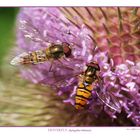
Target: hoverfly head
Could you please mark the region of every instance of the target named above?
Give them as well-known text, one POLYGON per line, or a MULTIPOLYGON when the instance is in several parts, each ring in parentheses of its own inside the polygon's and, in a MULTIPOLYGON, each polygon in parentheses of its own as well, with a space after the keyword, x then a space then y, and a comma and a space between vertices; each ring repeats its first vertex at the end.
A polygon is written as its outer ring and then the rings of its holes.
POLYGON ((71 55, 71 49, 70 44, 69 44, 65 42, 63 43, 62 43, 65 56, 68 57, 71 55))
POLYGON ((94 61, 93 61, 89 63, 88 62, 87 67, 91 67, 97 70, 98 71, 100 71, 100 68, 98 63, 94 61))

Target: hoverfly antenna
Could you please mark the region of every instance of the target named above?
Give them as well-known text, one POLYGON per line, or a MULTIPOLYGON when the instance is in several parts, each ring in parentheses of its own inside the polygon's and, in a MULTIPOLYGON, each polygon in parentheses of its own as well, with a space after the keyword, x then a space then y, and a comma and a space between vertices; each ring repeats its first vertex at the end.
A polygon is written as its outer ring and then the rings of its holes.
POLYGON ((69 44, 65 42, 62 43, 65 56, 68 57, 71 55, 71 49, 70 44, 69 44))

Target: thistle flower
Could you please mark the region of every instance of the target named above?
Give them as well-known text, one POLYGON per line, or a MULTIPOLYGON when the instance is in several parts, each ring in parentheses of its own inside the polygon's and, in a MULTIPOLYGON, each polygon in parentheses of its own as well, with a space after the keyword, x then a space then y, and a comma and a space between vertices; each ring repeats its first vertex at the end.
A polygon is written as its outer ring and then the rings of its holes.
POLYGON ((23 77, 35 83, 39 83, 45 85, 49 85, 56 90, 58 96, 65 95, 68 99, 64 100, 64 103, 70 103, 74 105, 75 90, 79 81, 78 76, 84 71, 86 64, 92 61, 97 61, 101 69, 100 76, 102 79, 102 84, 97 86, 99 90, 93 90, 93 98, 89 105, 90 106, 88 111, 95 116, 99 116, 103 112, 107 113, 110 118, 118 118, 118 113, 125 112, 130 119, 137 125, 140 125, 140 93, 139 89, 140 83, 140 65, 139 58, 140 60, 139 45, 139 27, 140 29, 139 20, 140 14, 138 8, 22 8, 17 19, 18 23, 17 30, 17 43, 20 48, 27 52, 45 48, 47 48, 51 42, 55 44, 65 42, 70 44, 72 48, 72 53, 71 57, 58 61, 54 61, 51 72, 49 70, 51 62, 31 66, 27 69, 21 69, 21 73, 23 77), (98 97, 100 93, 108 103, 109 105, 104 104, 98 97), (113 110, 107 106, 115 106, 119 109, 113 110))

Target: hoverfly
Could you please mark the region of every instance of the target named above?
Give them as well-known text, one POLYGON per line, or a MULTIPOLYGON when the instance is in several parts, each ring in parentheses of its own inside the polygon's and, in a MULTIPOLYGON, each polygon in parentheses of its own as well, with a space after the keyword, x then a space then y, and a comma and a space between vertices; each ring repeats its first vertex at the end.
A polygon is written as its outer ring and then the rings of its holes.
POLYGON ((69 57, 71 54, 71 47, 68 43, 64 42, 61 44, 52 44, 47 48, 43 50, 38 50, 26 53, 26 52, 23 53, 15 57, 11 62, 12 65, 19 65, 34 64, 44 63, 46 61, 53 60, 57 60, 63 57, 69 57))
MULTIPOLYGON (((71 50, 72 52, 71 46, 70 44, 64 41, 60 43, 55 43, 48 38, 49 36, 50 38, 49 34, 48 37, 44 38, 39 30, 34 26, 30 24, 30 21, 20 20, 19 24, 19 28, 22 32, 25 38, 37 43, 42 44, 40 45, 49 44, 47 45, 49 46, 44 49, 39 49, 35 51, 28 52, 24 52, 12 59, 11 64, 14 65, 21 65, 34 64, 38 64, 43 63, 47 61, 49 61, 53 62, 55 60, 59 60, 57 61, 61 62, 60 59, 63 58, 65 59, 71 55, 71 50)), ((52 67, 52 63, 51 62, 51 66, 50 69, 52 67)))
MULTIPOLYGON (((100 77, 99 76, 100 67, 99 66, 97 62, 91 62, 87 64, 87 67, 85 71, 82 75, 82 80, 79 81, 76 91, 75 100, 75 108, 78 110, 84 109, 88 104, 88 103, 92 97, 92 91, 96 89, 97 83, 100 83, 102 81, 100 77)), ((100 100, 109 107, 114 110, 118 112, 120 112, 121 111, 119 102, 113 94, 109 93, 111 94, 106 93, 102 93, 98 92, 100 93, 96 93, 100 100)))

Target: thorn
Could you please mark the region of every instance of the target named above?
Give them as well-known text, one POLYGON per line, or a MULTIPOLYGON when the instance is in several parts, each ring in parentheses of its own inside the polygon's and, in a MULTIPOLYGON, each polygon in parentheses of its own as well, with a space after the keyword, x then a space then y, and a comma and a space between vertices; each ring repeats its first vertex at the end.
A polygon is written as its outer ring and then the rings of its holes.
POLYGON ((111 41, 107 38, 108 45, 111 46, 111 41))
POLYGON ((92 40, 97 47, 97 43, 93 37, 94 36, 88 35, 92 40))
POLYGON ((76 10, 73 6, 72 8, 77 14, 81 19, 85 20, 86 19, 82 16, 84 15, 81 15, 81 12, 80 14, 78 10, 77 12, 77 8, 76 10))
POLYGON ((85 24, 93 33, 94 35, 96 33, 93 28, 86 23, 85 24))
POLYGON ((72 19, 73 17, 72 13, 68 10, 68 8, 62 8, 60 10, 64 15, 66 15, 66 19, 71 22, 74 25, 79 29, 81 28, 72 19), (67 15, 66 15, 67 14, 67 15))
POLYGON ((137 15, 138 9, 137 7, 133 9, 132 12, 133 15, 137 15))
POLYGON ((68 20, 79 29, 81 28, 73 21, 71 21, 73 20, 67 17, 65 18, 68 20))
POLYGON ((108 20, 108 18, 106 14, 101 7, 99 8, 104 17, 107 22, 108 20))
POLYGON ((135 24, 134 31, 135 33, 135 31, 140 29, 140 20, 138 20, 135 24))
POLYGON ((96 20, 95 18, 89 9, 87 8, 89 7, 85 7, 85 8, 90 16, 95 22, 96 20))
POLYGON ((119 7, 117 8, 118 12, 119 24, 119 31, 122 32, 123 30, 122 21, 122 17, 121 12, 119 7))
POLYGON ((132 32, 132 35, 140 35, 140 30, 136 30, 132 32))
MULTIPOLYGON (((107 34, 110 35, 110 32, 107 26, 103 23, 103 26, 107 34)), ((110 46, 111 44, 111 40, 110 42, 109 38, 107 38, 107 41, 110 46)))
POLYGON ((140 45, 140 40, 139 40, 137 41, 132 45, 140 45))
POLYGON ((118 12, 118 16, 121 21, 122 19, 122 17, 121 12, 119 7, 117 8, 118 12))
POLYGON ((72 17, 73 17, 72 13, 68 10, 69 9, 64 7, 63 9, 63 7, 59 10, 61 10, 61 12, 65 14, 66 13, 72 17))
POLYGON ((85 17, 84 19, 84 17, 78 10, 73 7, 72 9, 76 12, 78 16, 82 19, 84 24, 88 26, 90 29, 90 30, 94 32, 93 28, 89 26, 91 25, 89 23, 86 19, 85 17))
POLYGON ((103 26, 105 30, 108 35, 110 34, 110 32, 107 26, 103 23, 103 26))

